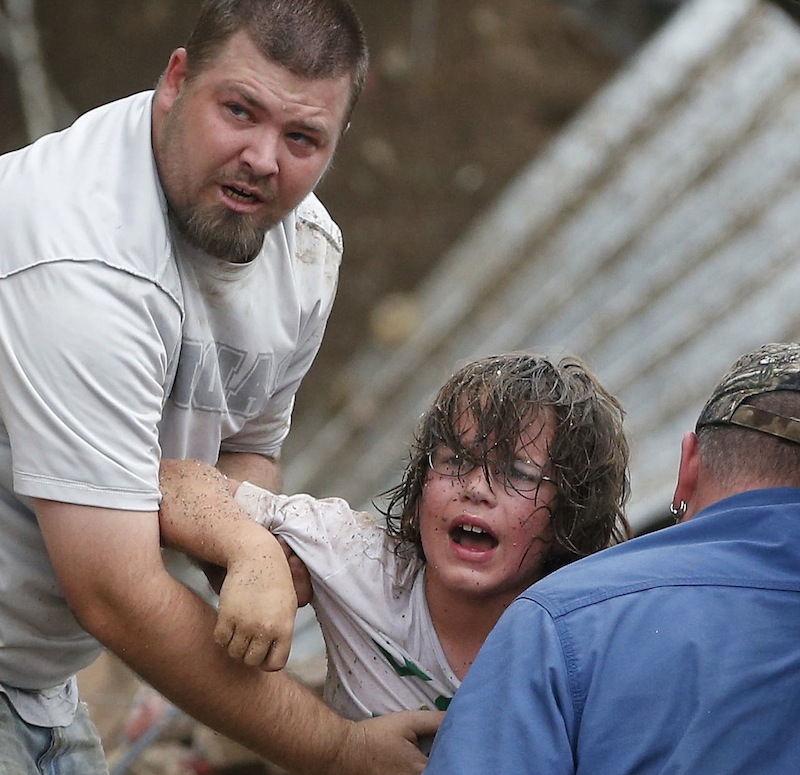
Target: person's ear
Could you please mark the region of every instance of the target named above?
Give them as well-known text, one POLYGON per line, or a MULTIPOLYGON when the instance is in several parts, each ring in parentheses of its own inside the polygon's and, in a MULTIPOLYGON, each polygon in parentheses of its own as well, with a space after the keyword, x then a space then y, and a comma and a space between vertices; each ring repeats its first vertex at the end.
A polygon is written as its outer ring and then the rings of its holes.
POLYGON ((678 479, 672 503, 671 510, 678 517, 677 521, 681 522, 691 518, 697 510, 696 499, 700 461, 700 447, 697 435, 693 432, 687 432, 683 437, 681 445, 681 455, 678 474, 678 479))
POLYGON ((177 98, 186 79, 188 71, 188 59, 186 49, 178 48, 172 54, 166 69, 159 82, 156 96, 159 106, 163 111, 168 113, 177 98))

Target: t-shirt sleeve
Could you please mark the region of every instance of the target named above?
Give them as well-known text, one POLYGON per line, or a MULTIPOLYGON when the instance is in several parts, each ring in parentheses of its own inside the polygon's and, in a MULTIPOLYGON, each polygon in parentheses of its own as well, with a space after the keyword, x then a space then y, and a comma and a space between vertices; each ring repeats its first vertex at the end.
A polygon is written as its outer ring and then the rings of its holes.
POLYGON ((159 500, 158 475, 159 458, 158 428, 169 379, 169 370, 179 347, 180 315, 176 302, 152 282, 94 261, 60 261, 32 267, 0 282, 0 412, 12 453, 15 492, 24 495, 87 505, 136 510, 156 509, 159 500))
POLYGON ((324 581, 351 568, 362 574, 365 556, 371 553, 369 547, 383 547, 386 532, 369 513, 353 511, 345 500, 337 498, 318 499, 304 494, 290 496, 277 494, 245 482, 238 487, 235 500, 254 520, 285 540, 290 547, 305 564, 314 579, 324 581))

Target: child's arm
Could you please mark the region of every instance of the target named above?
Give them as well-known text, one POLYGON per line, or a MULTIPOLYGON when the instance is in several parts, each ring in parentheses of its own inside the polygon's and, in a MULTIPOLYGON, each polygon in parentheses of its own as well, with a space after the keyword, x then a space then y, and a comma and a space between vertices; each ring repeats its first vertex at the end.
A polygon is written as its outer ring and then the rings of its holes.
POLYGON ((233 496, 237 483, 227 479, 214 467, 197 461, 164 460, 161 465, 162 500, 159 515, 161 533, 164 544, 186 553, 195 559, 227 569, 220 593, 220 601, 214 638, 234 658, 265 670, 278 670, 284 667, 289 655, 297 605, 297 600, 291 574, 285 555, 276 538, 265 528, 252 521, 234 501, 233 496))

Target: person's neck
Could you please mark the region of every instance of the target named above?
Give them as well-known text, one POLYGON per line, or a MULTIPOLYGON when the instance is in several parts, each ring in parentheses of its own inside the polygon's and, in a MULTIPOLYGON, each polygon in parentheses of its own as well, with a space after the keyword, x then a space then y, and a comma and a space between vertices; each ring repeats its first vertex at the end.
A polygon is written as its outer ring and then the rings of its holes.
POLYGON ((475 597, 468 597, 461 593, 454 593, 426 580, 426 597, 432 621, 448 663, 456 676, 462 681, 484 641, 500 616, 518 594, 510 593, 503 596, 475 597))

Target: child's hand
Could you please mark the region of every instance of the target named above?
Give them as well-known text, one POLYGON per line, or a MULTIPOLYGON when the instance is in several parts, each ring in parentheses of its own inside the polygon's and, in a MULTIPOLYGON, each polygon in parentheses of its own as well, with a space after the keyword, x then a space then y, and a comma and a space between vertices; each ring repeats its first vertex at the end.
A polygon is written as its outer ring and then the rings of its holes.
POLYGON ((289 656, 297 606, 297 597, 284 553, 274 536, 264 528, 254 523, 249 523, 256 540, 248 541, 246 552, 229 562, 226 577, 221 588, 217 621, 214 636, 215 641, 226 649, 231 657, 242 661, 247 665, 269 671, 281 670, 285 666, 289 656))
POLYGON ((288 659, 296 614, 297 598, 289 563, 277 539, 266 529, 249 518, 232 497, 239 483, 226 478, 214 467, 198 461, 162 460, 160 475, 163 496, 159 512, 161 534, 165 544, 185 552, 197 560, 225 570, 227 574, 220 590, 220 601, 214 638, 232 657, 248 665, 271 671, 283 669, 288 659))

